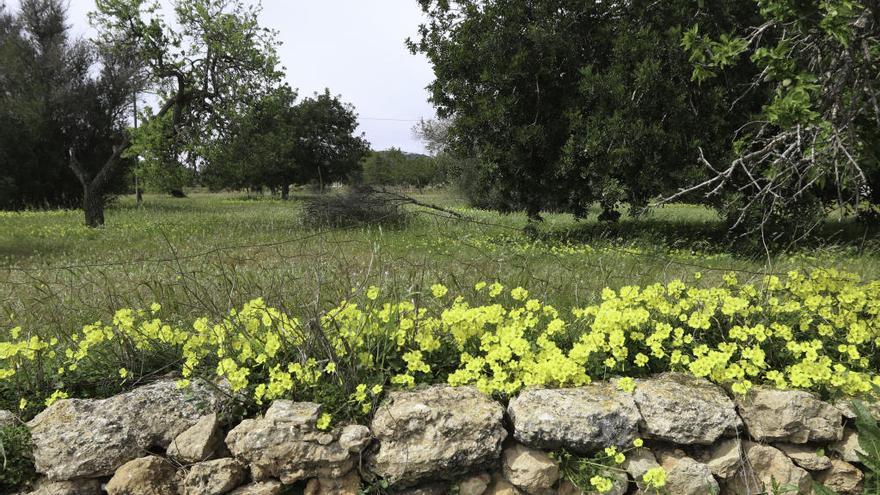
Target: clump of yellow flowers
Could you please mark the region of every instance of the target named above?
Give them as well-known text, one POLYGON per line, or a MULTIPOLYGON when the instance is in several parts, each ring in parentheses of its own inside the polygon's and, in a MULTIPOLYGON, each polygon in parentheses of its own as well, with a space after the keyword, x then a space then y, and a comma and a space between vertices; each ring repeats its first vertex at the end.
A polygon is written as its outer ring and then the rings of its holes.
POLYGON ((102 379, 133 383, 139 377, 176 368, 183 387, 194 377, 224 378, 233 391, 259 405, 280 397, 323 401, 329 414, 321 423, 329 427, 333 416, 369 414, 387 386, 409 387, 419 383, 446 382, 453 385, 473 385, 487 393, 510 397, 526 386, 577 386, 612 376, 623 377, 616 386, 630 392, 636 384, 631 378, 668 370, 689 372, 745 394, 754 384, 813 390, 825 395, 858 395, 870 392, 872 383, 879 385, 880 352, 880 282, 863 283, 854 276, 829 269, 767 276, 750 283, 741 283, 733 273, 717 286, 690 286, 681 281, 603 290, 595 305, 559 310, 534 297, 523 287, 508 288, 498 281, 481 282, 459 294, 439 283, 399 300, 388 299, 377 286, 365 288, 314 320, 304 321, 257 298, 225 315, 199 318, 189 323, 161 319, 162 308, 156 303, 146 310, 119 309, 108 323, 94 322, 69 335, 48 338, 14 327, 0 346, 0 386, 10 390, 33 390, 28 381, 37 377, 58 385, 40 397, 21 397, 21 404, 43 404, 78 392, 63 385, 99 379, 96 370, 107 370, 102 379))
MULTIPOLYGON (((641 438, 635 438, 631 448, 621 450, 613 446, 607 447, 591 457, 585 457, 574 455, 564 450, 551 453, 551 457, 558 462, 561 476, 569 481, 586 493, 608 493, 614 488, 615 480, 626 480, 626 470, 621 467, 626 460, 629 452, 640 449, 645 444, 641 438)), ((660 466, 647 470, 637 484, 644 493, 656 493, 666 485, 666 471, 660 466)))

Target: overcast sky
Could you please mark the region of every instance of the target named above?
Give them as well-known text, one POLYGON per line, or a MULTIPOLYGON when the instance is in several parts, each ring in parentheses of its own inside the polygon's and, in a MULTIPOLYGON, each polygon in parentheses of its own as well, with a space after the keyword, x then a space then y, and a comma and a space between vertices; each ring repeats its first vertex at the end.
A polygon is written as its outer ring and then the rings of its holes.
MULTIPOLYGON (((423 144, 412 136, 411 129, 419 118, 434 118, 434 113, 425 88, 433 78, 430 66, 423 56, 410 54, 403 43, 408 36, 415 36, 422 17, 416 0, 263 0, 262 25, 278 30, 282 43, 279 52, 290 86, 300 89, 300 95, 308 95, 329 88, 332 93, 342 95, 343 100, 354 105, 359 115, 360 129, 375 149, 398 147, 406 151, 424 152, 423 144)), ((94 0, 70 0, 69 18, 74 31, 80 35, 89 35, 87 13, 94 8, 94 0)), ((14 10, 19 2, 13 0, 9 4, 14 10)))

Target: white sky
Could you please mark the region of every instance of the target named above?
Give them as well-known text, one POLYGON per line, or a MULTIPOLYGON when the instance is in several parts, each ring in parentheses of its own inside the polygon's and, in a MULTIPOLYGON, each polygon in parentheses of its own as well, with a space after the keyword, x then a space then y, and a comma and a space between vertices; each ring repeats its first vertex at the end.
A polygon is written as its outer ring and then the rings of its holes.
MULTIPOLYGON (((424 152, 424 146, 412 136, 411 129, 419 118, 433 118, 435 114, 425 88, 433 78, 431 67, 423 56, 411 54, 403 43, 408 36, 415 38, 422 16, 416 0, 263 0, 262 25, 279 31, 279 54, 286 69, 288 83, 304 96, 329 88, 332 94, 341 94, 343 100, 354 105, 359 116, 360 128, 375 149, 386 149, 393 146, 412 152, 424 152)), ((70 0, 69 17, 75 33, 85 36, 89 34, 87 13, 94 8, 94 0, 70 0)), ((7 3, 15 11, 19 2, 13 0, 7 3)))

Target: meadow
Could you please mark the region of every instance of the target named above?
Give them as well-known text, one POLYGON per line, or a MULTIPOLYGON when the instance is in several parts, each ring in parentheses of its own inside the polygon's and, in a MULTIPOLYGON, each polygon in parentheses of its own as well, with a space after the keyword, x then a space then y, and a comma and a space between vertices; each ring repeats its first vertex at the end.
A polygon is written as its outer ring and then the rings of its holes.
MULTIPOLYGON (((132 197, 120 197, 108 212, 106 228, 85 228, 79 211, 33 211, 0 213, 0 341, 15 341, 10 332, 75 343, 85 324, 111 321, 119 309, 161 307, 163 320, 186 326, 201 317, 220 318, 258 298, 266 305, 301 321, 317 320, 344 301, 362 299, 368 291, 380 292, 384 301, 414 301, 430 294, 437 283, 454 295, 469 294, 481 283, 524 288, 534 298, 564 314, 601 301, 602 290, 680 281, 699 287, 713 287, 734 274, 742 284, 762 284, 766 275, 783 276, 792 270, 835 269, 868 281, 880 279, 880 258, 876 227, 833 220, 824 226, 823 243, 771 256, 743 256, 723 236, 723 226, 712 210, 690 205, 670 205, 641 218, 624 217, 616 226, 598 222, 595 213, 579 221, 570 215, 546 213, 537 233, 525 234, 526 216, 471 209, 451 191, 411 192, 419 201, 441 207, 462 216, 414 205, 405 206, 411 216, 404 226, 313 227, 303 221, 303 204, 312 194, 301 190, 287 202, 261 195, 192 193, 185 200, 149 194, 139 208, 132 197)), ((105 370, 65 381, 49 372, 28 382, 35 390, 7 390, 0 406, 14 407, 25 394, 36 401, 62 388, 79 395, 104 395, 133 384, 116 376, 100 376, 105 370)), ((140 367, 139 379, 178 369, 179 355, 165 363, 166 353, 136 359, 124 348, 108 361, 140 367)))
POLYGON ((734 270, 746 281, 771 273, 783 274, 792 269, 835 268, 872 280, 880 275, 880 227, 830 221, 824 243, 769 257, 740 255, 722 238, 723 227, 712 210, 690 205, 670 205, 640 219, 625 218, 617 225, 601 224, 594 214, 580 222, 566 214, 546 214, 538 235, 524 235, 525 216, 470 209, 453 193, 441 190, 413 195, 421 201, 454 209, 463 219, 425 208, 409 207, 414 214, 405 227, 367 226, 339 229, 304 226, 300 213, 305 192, 287 202, 257 195, 195 193, 184 199, 147 195, 142 207, 136 207, 133 197, 122 197, 108 212, 107 226, 98 230, 83 226, 80 211, 62 210, 0 213, 0 329, 18 325, 64 335, 70 327, 103 318, 120 307, 144 307, 156 302, 180 317, 230 309, 258 296, 297 312, 322 311, 354 290, 374 285, 389 293, 404 296, 439 282, 454 290, 496 280, 511 286, 523 286, 559 308, 595 302, 602 288, 693 279, 697 273, 709 284, 734 270))

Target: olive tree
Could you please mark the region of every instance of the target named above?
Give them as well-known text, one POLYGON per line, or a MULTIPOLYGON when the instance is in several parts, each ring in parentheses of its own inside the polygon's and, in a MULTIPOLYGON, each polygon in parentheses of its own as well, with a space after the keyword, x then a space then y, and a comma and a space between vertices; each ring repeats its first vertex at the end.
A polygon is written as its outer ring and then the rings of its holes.
POLYGON ((81 166, 79 156, 86 151, 76 145, 69 148, 70 166, 83 185, 83 206, 86 224, 93 227, 104 224, 104 197, 108 180, 125 157, 136 152, 147 152, 161 139, 180 140, 189 153, 198 153, 200 145, 206 145, 242 112, 243 107, 270 88, 281 76, 277 66, 275 33, 260 27, 257 20, 259 8, 246 6, 241 0, 181 0, 173 3, 174 23, 167 22, 160 4, 143 0, 97 0, 91 20, 98 33, 95 43, 102 50, 130 60, 138 69, 139 90, 152 92, 160 96, 157 111, 141 114, 142 126, 126 133, 112 148, 100 169, 94 175, 81 166))

